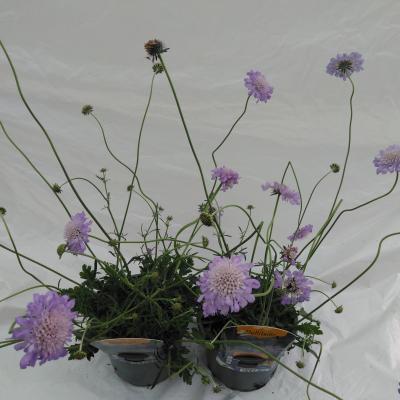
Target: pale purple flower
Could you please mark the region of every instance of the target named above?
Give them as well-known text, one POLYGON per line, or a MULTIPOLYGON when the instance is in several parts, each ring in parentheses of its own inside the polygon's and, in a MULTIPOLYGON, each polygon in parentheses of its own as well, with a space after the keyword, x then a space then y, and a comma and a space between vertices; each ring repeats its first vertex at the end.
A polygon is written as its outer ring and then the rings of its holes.
POLYGON ((326 68, 326 72, 331 75, 341 78, 344 80, 348 77, 354 72, 359 72, 363 70, 363 66, 364 61, 361 54, 357 52, 353 52, 349 54, 343 53, 344 54, 339 54, 334 58, 332 58, 326 68))
POLYGON ((262 190, 267 191, 265 190, 272 189, 272 195, 280 195, 282 200, 294 205, 299 205, 301 201, 300 198, 300 194, 296 191, 292 190, 285 185, 275 181, 276 182, 270 183, 272 182, 267 182, 261 185, 262 190))
POLYGON ((201 292, 198 301, 203 303, 203 313, 205 317, 218 314, 226 315, 230 312, 237 312, 248 304, 254 302, 255 298, 251 291, 260 287, 260 282, 256 279, 251 278, 249 273, 254 264, 247 263, 242 255, 235 256, 227 257, 216 256, 210 263, 197 282, 201 292))
POLYGON ((385 149, 380 151, 373 161, 374 164, 377 169, 377 174, 383 174, 396 172, 400 172, 400 145, 395 144, 390 146, 385 149))
POLYGON ((24 369, 29 366, 34 367, 37 361, 40 361, 40 365, 48 361, 54 360, 68 355, 64 345, 71 340, 72 335, 73 321, 76 317, 76 313, 72 311, 75 302, 65 295, 63 296, 51 291, 43 295, 35 294, 32 302, 27 305, 26 315, 16 318, 16 322, 20 326, 13 329, 12 338, 21 340, 22 341, 14 346, 16 350, 24 350, 25 354, 20 362, 20 367, 24 369))
POLYGON ((286 246, 283 246, 283 248, 281 252, 281 256, 282 260, 286 262, 292 264, 290 265, 295 265, 296 263, 296 259, 298 252, 298 248, 294 246, 290 245, 286 246))
POLYGON ((309 224, 297 229, 292 235, 291 234, 288 238, 289 241, 293 242, 293 241, 302 239, 308 236, 313 230, 313 225, 309 224))
POLYGON ((75 254, 82 254, 86 248, 86 244, 90 241, 88 236, 91 230, 90 226, 92 221, 87 219, 84 212, 73 215, 65 227, 64 236, 67 241, 67 246, 68 250, 75 254))
POLYGON ((313 282, 305 277, 302 271, 295 268, 291 268, 281 273, 282 272, 277 271, 274 272, 275 281, 274 284, 274 288, 282 290, 281 305, 292 305, 306 301, 310 300, 311 286, 313 282))
POLYGON ((247 76, 244 80, 245 86, 248 90, 248 95, 254 97, 257 101, 257 102, 261 101, 266 103, 271 97, 273 92, 273 87, 268 84, 264 75, 260 72, 251 70, 252 71, 247 72, 247 76))
POLYGON ((239 174, 235 171, 224 166, 222 167, 216 168, 211 171, 212 173, 212 180, 214 180, 218 179, 222 185, 221 190, 225 192, 227 190, 231 188, 236 184, 238 184, 239 178, 239 174))

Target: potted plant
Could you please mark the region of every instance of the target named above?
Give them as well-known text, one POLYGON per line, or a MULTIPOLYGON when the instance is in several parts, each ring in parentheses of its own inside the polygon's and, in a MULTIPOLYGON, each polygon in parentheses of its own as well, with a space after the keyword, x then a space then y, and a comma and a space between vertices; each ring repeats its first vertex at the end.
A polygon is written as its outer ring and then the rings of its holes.
POLYGON ((36 281, 36 285, 8 296, 3 301, 29 290, 46 290, 45 294, 35 294, 24 315, 17 317, 10 330, 12 336, 0 342, 0 347, 14 346, 25 353, 19 365, 24 368, 70 355, 70 359, 92 358, 98 349, 107 353, 118 375, 132 384, 153 386, 167 377, 179 375, 189 384, 194 374, 199 374, 204 383, 213 383, 215 391, 221 388, 200 361, 191 355, 187 347, 193 343, 203 345, 207 351, 208 365, 215 376, 229 387, 245 391, 257 389, 266 384, 279 365, 307 383, 307 394, 310 385, 340 400, 338 395, 313 383, 313 377, 322 353, 322 343, 316 338, 323 333, 315 315, 317 310, 331 302, 339 315, 344 309, 332 300, 362 277, 377 262, 383 241, 400 233, 393 233, 381 238, 374 260, 353 279, 332 294, 315 289, 313 283, 316 279, 326 284, 328 290, 335 289, 336 282, 324 282, 318 277, 309 275, 307 268, 313 257, 343 215, 369 205, 392 193, 397 184, 400 170, 400 146, 393 145, 380 152, 374 160, 377 174, 395 173, 394 183, 386 193, 349 208, 343 208, 341 194, 351 148, 354 86, 352 74, 363 69, 363 59, 359 53, 341 54, 329 61, 327 72, 351 84, 348 140, 343 167, 332 162, 307 196, 303 194, 292 162, 288 162, 279 181, 263 183, 260 188, 274 196, 273 211, 266 221, 255 218, 253 205, 223 204, 219 195, 239 185, 239 173, 217 161, 216 155, 245 114, 251 100, 267 103, 272 97, 273 89, 261 72, 250 70, 243 81, 247 91, 244 108, 227 133, 210 154, 214 166, 209 177, 205 174, 188 129, 176 90, 163 57, 167 49, 161 41, 154 39, 145 43, 146 56, 153 64, 149 96, 138 136, 136 158, 133 168, 121 160, 110 148, 105 131, 92 106, 87 105, 82 108, 82 114, 92 118, 99 128, 109 155, 123 168, 129 171, 131 179, 127 186, 127 203, 118 219, 114 216, 108 184, 107 170, 103 167, 95 180, 70 176, 52 139, 25 99, 15 68, 4 46, 0 43, 12 70, 21 100, 46 139, 65 179, 63 184, 52 184, 11 136, 0 121, 3 134, 49 188, 68 216, 65 232, 65 242, 56 249, 60 257, 70 255, 84 257, 89 261, 82 266, 79 282, 66 276, 55 269, 20 253, 6 219, 6 208, 0 208, 0 219, 13 247, 0 244, 1 248, 15 254, 21 269, 36 281), (198 173, 203 193, 198 212, 193 210, 193 220, 172 226, 172 216, 164 217, 162 207, 143 190, 138 175, 142 133, 151 101, 155 79, 157 75, 165 76, 171 90, 198 173), (327 206, 327 218, 316 230, 308 221, 312 218, 309 207, 320 185, 332 174, 338 177, 337 187, 332 204, 327 206), (143 201, 149 209, 149 224, 141 227, 140 240, 129 240, 124 229, 133 197, 143 201), (312 376, 306 379, 299 371, 305 364, 302 358, 294 369, 281 360, 282 353, 294 347, 300 347, 303 357, 307 352, 317 358, 312 376), (76 185, 78 181, 90 185, 99 195, 110 218, 107 226, 82 198, 76 185), (278 210, 282 207, 297 207, 298 215, 285 241, 276 239, 274 228, 278 222, 278 210), (52 272, 62 280, 56 286, 44 282, 24 266, 25 259, 52 272), (244 224, 239 226, 239 236, 225 231, 224 218, 228 210, 244 218, 244 224), (62 194, 67 188, 71 189, 81 207, 81 212, 73 213, 62 194), (99 258, 90 246, 89 240, 107 246, 110 258, 99 258), (327 298, 312 310, 305 310, 305 304, 314 292, 327 298), (290 174, 297 188, 290 188, 287 183, 290 174))

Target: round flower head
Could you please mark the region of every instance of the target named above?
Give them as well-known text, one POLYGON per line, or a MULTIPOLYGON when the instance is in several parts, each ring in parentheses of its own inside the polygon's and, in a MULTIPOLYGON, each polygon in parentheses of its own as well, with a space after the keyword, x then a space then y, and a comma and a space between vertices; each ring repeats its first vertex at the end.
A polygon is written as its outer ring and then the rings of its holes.
POLYGON ((267 191, 265 190, 272 189, 272 195, 280 195, 283 201, 289 202, 291 204, 295 205, 299 205, 301 201, 300 202, 300 197, 299 193, 295 191, 290 189, 285 185, 278 182, 267 182, 261 185, 262 190, 267 191))
POLYGON ((400 172, 400 145, 391 145, 385 149, 380 151, 373 161, 374 164, 377 169, 377 174, 383 174, 396 172, 400 172))
POLYGON ((313 225, 309 224, 302 227, 301 227, 297 230, 291 235, 288 238, 291 242, 302 239, 308 236, 313 230, 313 225))
POLYGON ((147 41, 144 45, 144 48, 148 56, 147 58, 151 60, 153 62, 158 59, 158 58, 160 54, 169 50, 169 48, 165 48, 163 42, 157 39, 147 41))
POLYGON ((237 255, 229 258, 217 256, 210 263, 207 270, 203 272, 197 283, 201 291, 198 301, 203 303, 203 313, 205 317, 218 314, 226 315, 230 312, 237 312, 248 304, 254 302, 255 298, 251 291, 260 287, 260 282, 250 277, 249 273, 254 264, 246 263, 243 256, 237 255))
POLYGON ((282 273, 275 271, 274 275, 275 277, 274 288, 282 290, 281 305, 292 305, 306 301, 310 299, 311 286, 313 282, 305 277, 302 271, 293 268, 287 270, 282 273))
POLYGON ((332 58, 326 68, 326 72, 331 75, 341 78, 344 80, 348 77, 354 72, 359 72, 363 70, 363 66, 364 61, 361 54, 356 52, 353 52, 349 54, 343 53, 344 54, 339 54, 334 58, 332 58))
POLYGON ((224 166, 222 167, 216 168, 211 171, 212 173, 212 178, 210 179, 214 180, 218 179, 222 185, 221 190, 225 192, 227 190, 231 188, 236 184, 238 184, 239 178, 239 174, 235 171, 224 166))
POLYGON ((261 101, 266 103, 272 96, 273 91, 273 87, 269 85, 264 76, 261 72, 252 70, 247 72, 247 76, 244 80, 245 86, 248 90, 248 95, 254 97, 257 101, 257 102, 261 101))
POLYGON ((66 225, 65 228, 64 236, 67 241, 67 246, 68 250, 75 254, 81 254, 86 250, 86 245, 89 241, 88 235, 91 230, 90 226, 92 221, 87 219, 84 212, 74 214, 66 225))
POLYGON ((298 252, 298 248, 291 245, 287 245, 289 246, 283 246, 283 248, 281 252, 281 256, 282 260, 291 264, 291 265, 295 265, 296 263, 296 259, 298 252))
POLYGON ((40 361, 40 365, 48 361, 54 360, 68 355, 64 345, 71 340, 72 335, 73 321, 76 317, 76 313, 71 311, 75 303, 67 295, 61 296, 51 291, 43 295, 35 294, 32 302, 28 304, 25 316, 16 318, 16 323, 20 326, 13 329, 12 338, 22 341, 15 346, 16 350, 24 350, 25 354, 20 362, 20 367, 24 369, 29 366, 34 367, 37 361, 40 361))

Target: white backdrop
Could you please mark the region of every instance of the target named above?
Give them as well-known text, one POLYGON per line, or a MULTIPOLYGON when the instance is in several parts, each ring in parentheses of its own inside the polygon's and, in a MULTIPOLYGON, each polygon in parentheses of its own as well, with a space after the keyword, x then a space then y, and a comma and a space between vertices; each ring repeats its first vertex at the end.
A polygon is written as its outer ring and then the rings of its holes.
MULTIPOLYGON (((220 141, 242 109, 247 95, 242 80, 248 69, 261 69, 276 91, 268 104, 251 102, 247 116, 239 124, 231 140, 218 155, 219 161, 239 171, 242 178, 239 186, 220 197, 223 203, 255 204, 257 217, 268 219, 273 201, 259 189, 262 181, 278 179, 289 158, 294 163, 305 194, 334 161, 343 164, 348 118, 349 84, 325 74, 326 63, 339 52, 361 51, 365 59, 365 71, 354 76, 356 84, 353 153, 343 191, 344 206, 352 206, 387 191, 394 176, 377 176, 371 162, 378 150, 399 141, 400 4, 397 0, 231 1, 167 1, 44 0, 38 1, 0 0, 0 35, 15 62, 26 97, 56 143, 72 176, 93 177, 102 166, 110 170, 113 206, 120 221, 129 175, 107 156, 94 121, 79 114, 82 104, 91 103, 104 124, 114 151, 127 163, 134 164, 135 144, 151 78, 151 64, 144 56, 143 43, 150 38, 159 37, 172 49, 164 56, 177 88, 192 136, 206 172, 212 168, 209 152, 220 141)), ((399 238, 387 240, 377 266, 337 301, 344 306, 344 313, 337 316, 329 305, 317 313, 323 324, 324 355, 314 380, 348 400, 400 400, 397 389, 400 378, 400 307, 399 238)), ((191 388, 176 380, 165 382, 152 391, 132 387, 120 381, 113 373, 106 357, 99 355, 92 363, 57 361, 34 369, 18 370, 21 354, 8 347, 0 352, 0 399, 67 399, 257 399, 296 400, 306 398, 304 384, 281 368, 265 389, 246 394, 227 391, 215 394, 196 379, 191 388)), ((202 198, 200 182, 165 76, 156 77, 154 96, 145 128, 140 173, 144 187, 174 218, 176 228, 192 219, 202 198)), ((80 261, 70 255, 59 261, 54 249, 61 243, 66 216, 54 198, 2 135, 0 139, 0 205, 7 208, 7 218, 21 252, 48 263, 71 277, 77 277, 80 261)), ((370 262, 382 235, 400 230, 398 189, 391 197, 342 219, 310 266, 311 271, 342 286, 370 262)), ((21 104, 5 57, 0 54, 0 118, 17 143, 23 146, 51 182, 63 183, 63 177, 44 138, 21 104)), ((11 254, 1 251, 0 298, 31 285, 11 254)), ((335 174, 321 187, 306 222, 318 226, 327 212, 339 177, 335 174)), ((32 292, 0 305, 0 337, 5 337, 12 319, 22 312, 32 292)), ((277 240, 283 239, 293 230, 295 209, 285 204, 280 210, 276 231, 277 240)), ((133 239, 149 215, 143 205, 137 201, 131 211, 127 228, 133 239)), ((101 220, 106 218, 102 203, 91 189, 79 184, 81 191, 101 220)), ((225 230, 234 230, 240 220, 235 212, 224 214, 225 230)), ((67 188, 62 194, 76 212, 81 210, 67 188)), ((56 283, 54 276, 27 263, 43 279, 56 283)), ((312 389, 312 400, 331 398, 312 389)), ((298 358, 294 351, 285 361, 292 367, 298 358)), ((309 377, 312 367, 311 358, 302 373, 309 377)), ((106 250, 94 244, 95 251, 106 256, 106 250)), ((1 228, 0 242, 10 244, 1 228)), ((317 294, 309 307, 323 299, 317 294)))

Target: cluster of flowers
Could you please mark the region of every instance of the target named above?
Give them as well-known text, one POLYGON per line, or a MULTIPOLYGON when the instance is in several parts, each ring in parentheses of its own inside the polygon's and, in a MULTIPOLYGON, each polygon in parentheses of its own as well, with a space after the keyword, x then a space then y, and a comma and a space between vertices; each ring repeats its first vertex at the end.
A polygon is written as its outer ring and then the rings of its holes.
MULTIPOLYGON (((245 309, 260 297, 277 295, 281 306, 293 307, 310 299, 313 282, 305 273, 305 264, 302 260, 297 243, 313 234, 313 225, 309 224, 301 225, 305 210, 296 228, 287 238, 288 242, 280 246, 280 259, 276 259, 268 265, 247 260, 244 253, 224 249, 225 236, 220 229, 217 218, 211 218, 208 225, 216 225, 216 231, 221 244, 221 251, 204 266, 197 282, 197 302, 201 304, 202 314, 199 318, 211 318, 215 316, 228 317, 245 309), (261 267, 261 273, 256 273, 257 267, 261 267), (272 290, 261 292, 270 286, 272 290)), ((15 348, 26 352, 20 363, 21 368, 35 365, 38 360, 41 364, 67 355, 66 345, 72 340, 73 325, 78 315, 74 309, 75 300, 53 291, 43 294, 35 294, 24 315, 17 318, 11 339, 15 341, 15 348)), ((65 226, 64 234, 65 242, 61 247, 60 254, 68 252, 74 255, 84 254, 87 249, 93 222, 83 211, 72 216, 65 226)), ((214 182, 214 187, 203 208, 214 215, 218 206, 214 201, 219 191, 226 192, 238 185, 240 177, 238 172, 225 166, 216 166, 211 172, 210 180, 214 182)), ((326 68, 327 73, 352 83, 352 74, 363 70, 363 57, 358 53, 354 52, 349 54, 339 54, 330 60, 326 68)), ((258 102, 267 103, 272 97, 274 90, 260 71, 250 70, 244 80, 244 85, 247 90, 248 98, 252 97, 258 102)), ((380 151, 373 161, 377 174, 400 173, 400 145, 392 145, 380 151)), ((297 207, 302 204, 300 189, 295 190, 285 185, 282 181, 266 182, 261 185, 262 191, 268 191, 275 197, 277 204, 281 201, 297 207)), ((167 50, 160 41, 153 40, 146 43, 145 47, 149 60, 162 62, 153 66, 154 74, 167 72, 161 56, 167 50)), ((110 242, 118 252, 122 233, 122 227, 115 240, 110 242)), ((268 229, 266 242, 267 252, 272 250, 271 229, 268 229)), ((82 112, 89 116, 93 111, 92 106, 85 106, 82 112)), ((337 164, 331 164, 332 172, 337 173, 340 169, 337 164)), ((315 238, 319 239, 323 233, 322 229, 311 241, 316 244, 315 238)), ((203 249, 207 250, 209 242, 203 239, 203 249)), ((234 249, 238 248, 246 242, 242 240, 234 249)), ((185 245, 190 248, 191 244, 190 239, 185 245)), ((346 164, 342 170, 343 178, 346 168, 346 164)), ((59 186, 56 192, 58 196, 61 191, 59 186)), ((328 222, 333 218, 331 213, 328 222)), ((176 244, 178 233, 174 239, 176 244)))

